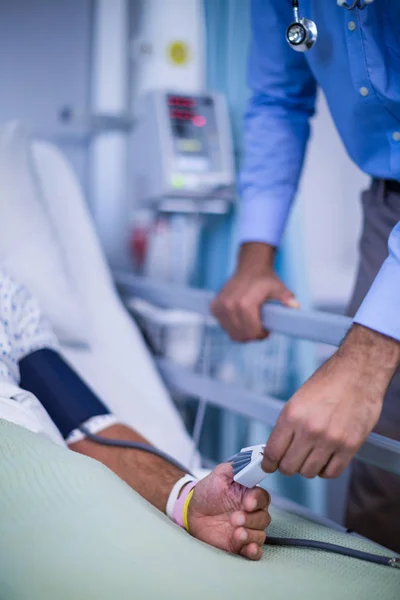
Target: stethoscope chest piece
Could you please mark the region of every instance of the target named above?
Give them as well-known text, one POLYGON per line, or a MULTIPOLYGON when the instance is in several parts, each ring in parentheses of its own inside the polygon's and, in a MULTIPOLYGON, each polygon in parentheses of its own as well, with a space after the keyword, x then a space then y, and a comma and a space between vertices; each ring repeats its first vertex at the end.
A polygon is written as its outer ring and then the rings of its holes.
MULTIPOLYGON (((294 20, 289 26, 286 31, 286 39, 289 45, 297 52, 305 52, 311 49, 317 40, 318 34, 317 27, 314 21, 306 18, 300 17, 299 10, 299 0, 291 0, 294 16, 294 20)), ((346 0, 337 0, 338 5, 350 11, 357 8, 362 10, 375 0, 353 0, 349 5, 346 0)), ((323 0, 326 2, 329 0, 323 0)))
POLYGON ((305 18, 298 18, 288 26, 286 33, 286 39, 290 46, 297 52, 304 52, 310 50, 314 45, 317 40, 318 33, 316 25, 312 20, 305 18))

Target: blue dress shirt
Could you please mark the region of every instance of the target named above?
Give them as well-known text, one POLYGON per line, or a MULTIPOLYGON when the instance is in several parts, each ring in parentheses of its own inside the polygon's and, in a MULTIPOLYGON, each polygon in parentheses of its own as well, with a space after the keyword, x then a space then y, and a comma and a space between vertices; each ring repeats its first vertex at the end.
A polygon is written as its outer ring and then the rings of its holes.
MULTIPOLYGON (((245 160, 241 177, 242 207, 240 242, 259 241, 274 245, 279 244, 297 187, 303 163, 309 132, 309 120, 314 111, 317 84, 323 89, 334 121, 349 155, 362 170, 373 177, 400 180, 400 0, 376 0, 365 8, 348 11, 338 6, 335 0, 300 0, 301 15, 314 20, 318 28, 318 40, 313 49, 304 54, 295 52, 287 43, 285 37, 286 28, 294 20, 290 0, 252 0, 252 41, 249 63, 249 83, 252 93, 245 120, 245 160)), ((400 340, 400 223, 394 228, 389 241, 389 256, 355 318, 356 322, 400 340)), ((328 142, 325 156, 329 161, 329 146, 328 142)))

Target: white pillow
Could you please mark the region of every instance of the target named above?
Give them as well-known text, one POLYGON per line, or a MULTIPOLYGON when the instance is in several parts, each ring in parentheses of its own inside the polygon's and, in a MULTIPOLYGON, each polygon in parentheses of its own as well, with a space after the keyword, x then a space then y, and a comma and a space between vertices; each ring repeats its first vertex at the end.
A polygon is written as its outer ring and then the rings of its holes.
POLYGON ((50 218, 41 200, 39 187, 36 181, 30 160, 30 140, 23 127, 19 123, 13 122, 0 127, 0 264, 16 281, 26 285, 30 292, 38 298, 43 312, 49 319, 61 343, 86 346, 88 338, 84 315, 64 256, 50 218))

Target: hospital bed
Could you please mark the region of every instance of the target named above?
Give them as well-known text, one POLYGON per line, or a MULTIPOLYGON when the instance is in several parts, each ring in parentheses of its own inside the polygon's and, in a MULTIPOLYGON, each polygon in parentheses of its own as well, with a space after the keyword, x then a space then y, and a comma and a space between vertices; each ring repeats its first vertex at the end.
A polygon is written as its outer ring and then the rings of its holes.
MULTIPOLYGON (((182 366, 172 359, 164 356, 155 357, 155 361, 165 381, 170 389, 188 397, 197 398, 210 404, 236 413, 248 419, 254 419, 270 426, 274 425, 284 404, 284 401, 272 396, 249 391, 244 385, 232 385, 219 381, 208 372, 182 366)), ((212 294, 206 291, 179 287, 142 278, 129 273, 117 272, 115 278, 119 291, 127 306, 135 306, 135 302, 138 298, 165 309, 178 309, 192 312, 202 317, 205 328, 216 324, 209 311, 212 294)), ((293 310, 274 304, 263 306, 262 319, 265 327, 272 332, 291 337, 336 346, 340 344, 351 324, 351 319, 344 316, 314 311, 293 310)), ((372 433, 358 453, 356 458, 400 476, 400 442, 372 433)), ((261 344, 259 352, 263 352, 261 344)))
POLYGON ((43 310, 50 319, 60 341, 62 353, 77 371, 90 385, 121 421, 133 427, 152 442, 179 460, 186 462, 193 453, 192 443, 177 410, 134 321, 119 299, 107 263, 96 234, 80 184, 67 161, 55 145, 43 140, 33 140, 23 125, 18 122, 9 122, 0 129, 0 263, 16 281, 25 284, 38 299, 43 310))
MULTIPOLYGON (((338 600, 399 600, 400 571, 386 566, 380 566, 349 558, 306 549, 267 547, 261 562, 255 563, 221 552, 194 539, 174 524, 99 463, 65 449, 20 427, 0 420, 0 478, 2 492, 0 498, 0 598, 7 600, 108 600, 112 598, 118 600, 183 600, 189 597, 195 600, 240 600, 266 597, 276 600, 338 600)), ((389 552, 366 541, 318 524, 296 514, 273 507, 269 535, 285 537, 304 537, 348 546, 386 556, 389 552)))
MULTIPOLYGON (((88 462, 29 432, 0 420, 0 475, 4 492, 0 496, 0 527, 0 597, 9 600, 10 580, 23 590, 17 598, 55 598, 75 598, 130 597, 130 589, 140 598, 183 598, 189 595, 193 598, 257 597, 270 589, 272 598, 318 598, 323 588, 325 598, 378 598, 396 600, 400 586, 397 570, 364 565, 344 558, 306 550, 268 548, 264 563, 258 567, 203 546, 180 531, 99 466, 87 477, 88 462), (44 564, 48 564, 48 581, 39 580, 44 564), (114 528, 94 527, 110 518, 114 528), (155 564, 160 578, 146 576, 155 564), (34 561, 29 549, 33 539, 37 549, 34 561), (71 511, 76 525, 69 531, 71 511), (176 585, 182 578, 184 568, 185 586, 176 585), (207 572, 201 574, 199 565, 206 566, 207 572), (78 570, 80 574, 76 580, 70 575, 78 570), (23 576, 33 586, 28 590, 23 576), (32 459, 41 455, 40 465, 32 459), (37 589, 40 596, 31 595, 37 589)), ((139 331, 116 292, 87 211, 84 198, 72 170, 58 150, 47 142, 33 141, 15 124, 0 132, 0 260, 15 278, 28 285, 45 307, 61 340, 63 354, 118 416, 182 462, 190 461, 194 446, 171 399, 170 391, 193 397, 200 396, 208 402, 272 425, 282 407, 282 401, 215 380, 211 375, 175 363, 171 359, 152 357, 139 331), (11 154, 6 185, 1 165, 5 153, 11 154), (23 232, 19 231, 21 215, 25 216, 23 232), (55 291, 48 283, 58 281, 55 291)), ((210 294, 199 290, 177 289, 119 272, 115 276, 123 300, 128 306, 134 296, 156 305, 198 313, 205 321, 210 321, 209 308, 210 294)), ((263 311, 264 325, 282 333, 337 345, 350 324, 346 318, 290 311, 271 305, 263 311)), ((278 497, 273 508, 274 535, 300 535, 344 543, 366 549, 369 543, 344 533, 342 528, 278 497)), ((357 456, 400 475, 400 444, 373 434, 357 456)), ((374 552, 388 553, 374 544, 374 552)))

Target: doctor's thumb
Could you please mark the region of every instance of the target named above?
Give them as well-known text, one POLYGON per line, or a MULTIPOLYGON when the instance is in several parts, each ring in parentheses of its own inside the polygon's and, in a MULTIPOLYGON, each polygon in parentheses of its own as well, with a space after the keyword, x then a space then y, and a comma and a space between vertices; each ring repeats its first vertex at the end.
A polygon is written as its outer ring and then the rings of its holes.
POLYGON ((282 303, 286 306, 290 308, 296 309, 300 309, 301 306, 299 302, 295 297, 293 294, 291 297, 287 299, 282 301, 282 303))
POLYGON ((281 282, 279 282, 280 284, 271 296, 271 298, 280 302, 285 306, 295 309, 300 309, 300 304, 293 293, 281 282))

